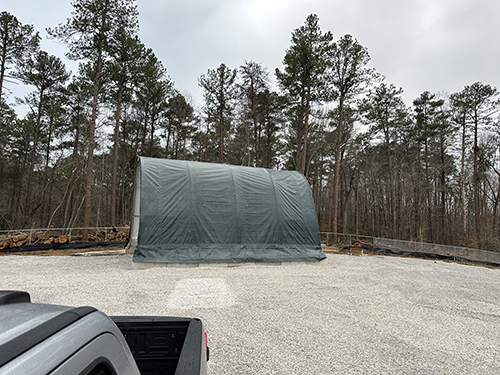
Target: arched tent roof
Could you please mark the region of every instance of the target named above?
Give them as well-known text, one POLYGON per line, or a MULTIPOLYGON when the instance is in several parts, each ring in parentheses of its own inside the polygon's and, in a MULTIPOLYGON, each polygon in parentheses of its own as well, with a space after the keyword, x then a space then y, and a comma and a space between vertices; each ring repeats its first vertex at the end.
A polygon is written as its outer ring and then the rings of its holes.
POLYGON ((181 263, 319 261, 325 258, 321 248, 316 216, 310 188, 304 176, 294 171, 279 171, 257 168, 218 164, 141 157, 137 167, 130 241, 128 247, 136 247, 133 260, 137 262, 154 262, 181 263))

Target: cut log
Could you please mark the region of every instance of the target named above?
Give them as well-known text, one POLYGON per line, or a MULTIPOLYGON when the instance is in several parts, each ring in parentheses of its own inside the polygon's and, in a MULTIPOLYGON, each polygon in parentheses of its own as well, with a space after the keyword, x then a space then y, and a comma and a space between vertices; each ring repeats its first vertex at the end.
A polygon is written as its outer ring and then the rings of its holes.
POLYGON ((358 248, 352 247, 350 250, 349 256, 350 255, 360 256, 364 256, 366 255, 363 248, 358 248))

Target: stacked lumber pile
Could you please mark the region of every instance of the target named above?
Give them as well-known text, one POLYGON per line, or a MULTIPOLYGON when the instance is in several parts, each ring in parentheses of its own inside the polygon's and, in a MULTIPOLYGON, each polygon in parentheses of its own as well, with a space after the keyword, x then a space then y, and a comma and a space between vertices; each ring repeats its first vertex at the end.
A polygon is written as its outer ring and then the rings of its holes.
POLYGON ((364 251, 373 247, 371 244, 362 242, 358 239, 356 239, 353 243, 350 248, 349 255, 353 255, 364 256, 368 254, 364 251))
MULTIPOLYGON (((0 250, 5 249, 18 248, 24 245, 33 244, 56 244, 77 243, 82 242, 83 237, 83 231, 74 232, 74 233, 71 237, 67 234, 60 234, 48 231, 20 232, 0 235, 0 250)), ((119 229, 114 228, 106 230, 89 231, 88 242, 109 242, 126 241, 128 238, 129 229, 119 229)))
MULTIPOLYGON (((94 231, 90 230, 88 237, 88 242, 105 242, 103 241, 109 242, 124 241, 128 240, 129 230, 128 228, 124 229, 120 229, 112 228, 113 229, 94 231)), ((83 237, 83 230, 80 230, 76 236, 72 236, 72 242, 81 242, 83 237)))
POLYGON ((0 238, 0 249, 12 248, 16 248, 24 245, 30 242, 30 238, 26 235, 17 235, 13 236, 5 235, 0 238))
POLYGON ((0 249, 18 248, 24 245, 33 244, 63 244, 69 242, 68 236, 64 235, 53 235, 45 234, 42 232, 31 232, 31 238, 30 233, 26 233, 10 234, 0 236, 0 249))

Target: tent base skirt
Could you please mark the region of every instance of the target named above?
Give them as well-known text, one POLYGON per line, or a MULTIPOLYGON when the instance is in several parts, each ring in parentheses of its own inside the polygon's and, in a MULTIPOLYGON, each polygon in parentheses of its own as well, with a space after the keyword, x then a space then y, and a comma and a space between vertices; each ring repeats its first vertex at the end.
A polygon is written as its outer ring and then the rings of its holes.
POLYGON ((311 261, 269 262, 253 262, 231 263, 179 263, 151 262, 145 262, 133 261, 133 269, 146 269, 156 267, 185 268, 198 268, 211 267, 218 268, 216 267, 224 268, 248 266, 280 266, 301 265, 324 266, 328 265, 328 260, 326 257, 325 259, 316 261, 311 261))
POLYGON ((158 245, 154 244, 149 246, 139 245, 135 249, 133 257, 133 262, 144 262, 176 264, 193 263, 193 264, 210 263, 261 263, 300 262, 313 262, 320 261, 326 258, 322 250, 320 245, 297 244, 194 244, 158 245))

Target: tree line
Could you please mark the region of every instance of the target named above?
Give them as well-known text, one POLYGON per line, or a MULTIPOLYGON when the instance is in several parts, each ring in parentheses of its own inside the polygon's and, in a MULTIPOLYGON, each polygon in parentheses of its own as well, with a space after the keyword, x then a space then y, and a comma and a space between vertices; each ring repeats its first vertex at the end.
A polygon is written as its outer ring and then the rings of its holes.
POLYGON ((335 40, 331 32, 322 32, 317 15, 310 14, 303 25, 292 31, 290 47, 285 51, 282 68, 273 71, 278 87, 271 85, 271 73, 263 64, 245 60, 240 67, 228 67, 224 63, 210 69, 197 80, 203 91, 203 104, 199 109, 188 95, 183 95, 174 85, 161 61, 139 38, 138 12, 134 0, 74 0, 72 16, 65 22, 47 30, 47 36, 66 45, 68 58, 79 62, 78 72, 70 74, 61 59, 40 49, 40 34, 7 12, 0 12, 0 229, 124 225, 129 224, 136 163, 140 156, 224 163, 265 168, 297 170, 307 178, 311 186, 321 230, 441 243, 498 250, 500 231, 500 134, 498 120, 500 106, 497 88, 477 81, 452 94, 424 92, 409 106, 402 99, 403 89, 384 81, 384 77, 369 65, 369 51, 349 34, 335 40), (10 98, 8 87, 17 82, 33 90, 22 98, 10 98), (25 105, 29 110, 21 119, 15 112, 16 105, 25 105))

